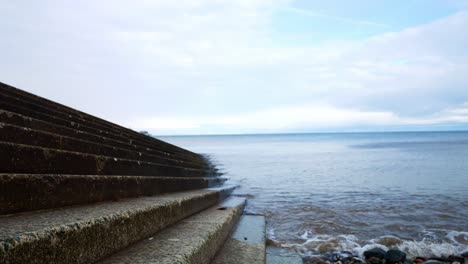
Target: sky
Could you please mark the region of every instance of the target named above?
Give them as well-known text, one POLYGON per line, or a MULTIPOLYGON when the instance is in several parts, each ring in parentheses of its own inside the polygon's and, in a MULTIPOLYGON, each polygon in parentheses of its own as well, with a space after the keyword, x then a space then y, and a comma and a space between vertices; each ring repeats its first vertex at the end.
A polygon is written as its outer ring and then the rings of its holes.
POLYGON ((295 1, 281 0, 137 0, 133 1, 113 0, 89 1, 54 0, 32 1, 20 0, 12 1, 0 0, 0 81, 136 130, 144 130, 157 135, 332 132, 381 131, 468 130, 468 0, 299 0, 295 1))

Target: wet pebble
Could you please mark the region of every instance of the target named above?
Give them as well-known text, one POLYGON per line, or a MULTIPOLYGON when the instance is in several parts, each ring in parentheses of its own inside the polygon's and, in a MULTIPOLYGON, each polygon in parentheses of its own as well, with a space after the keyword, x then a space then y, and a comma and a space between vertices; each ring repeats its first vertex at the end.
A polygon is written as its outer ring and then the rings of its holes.
MULTIPOLYGON (((465 264, 465 258, 468 258, 468 252, 461 253, 459 256, 452 255, 448 257, 435 257, 427 258, 419 256, 415 258, 411 261, 406 259, 406 253, 398 249, 393 249, 386 251, 378 247, 376 247, 364 252, 363 254, 366 264, 465 264)), ((345 251, 341 252, 330 253, 320 256, 308 256, 303 258, 304 263, 311 264, 359 264, 364 262, 351 252, 345 251)))
POLYGON ((423 263, 426 261, 426 258, 422 257, 416 257, 413 261, 414 264, 418 264, 423 263))
POLYGON ((313 256, 307 256, 303 258, 303 262, 309 264, 329 264, 329 262, 325 259, 321 257, 313 256))
POLYGON ((459 256, 451 255, 448 258, 444 257, 434 257, 427 259, 429 260, 423 263, 433 262, 442 263, 448 264, 446 263, 457 264, 463 264, 465 263, 465 259, 463 256, 459 256))
POLYGON ((388 250, 385 254, 385 258, 384 256, 385 262, 387 264, 396 264, 405 263, 406 261, 406 254, 400 250, 396 249, 390 249, 392 250, 388 250))
POLYGON ((327 256, 329 263, 346 264, 355 264, 362 263, 362 261, 350 252, 346 251, 338 253, 333 253, 327 256))
POLYGON ((457 256, 451 255, 450 254, 449 259, 452 263, 453 264, 464 264, 465 262, 465 257, 461 256, 457 256))
POLYGON ((366 263, 371 264, 382 264, 384 259, 386 251, 380 248, 374 248, 369 250, 368 250, 363 253, 364 257, 365 257, 366 263))

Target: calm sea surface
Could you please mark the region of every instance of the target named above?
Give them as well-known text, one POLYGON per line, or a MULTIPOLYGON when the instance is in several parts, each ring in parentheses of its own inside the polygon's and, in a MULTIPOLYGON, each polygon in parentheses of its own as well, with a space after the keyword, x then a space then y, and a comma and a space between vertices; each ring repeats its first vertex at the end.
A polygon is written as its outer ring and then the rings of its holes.
POLYGON ((164 140, 199 153, 207 154, 232 182, 240 184, 236 194, 251 194, 246 211, 265 214, 267 218, 267 232, 270 240, 280 246, 293 248, 305 256, 317 255, 329 252, 347 250, 358 254, 375 245, 388 248, 397 247, 407 252, 410 256, 425 255, 457 254, 468 249, 468 132, 414 132, 410 133, 367 133, 313 134, 159 137, 164 140))

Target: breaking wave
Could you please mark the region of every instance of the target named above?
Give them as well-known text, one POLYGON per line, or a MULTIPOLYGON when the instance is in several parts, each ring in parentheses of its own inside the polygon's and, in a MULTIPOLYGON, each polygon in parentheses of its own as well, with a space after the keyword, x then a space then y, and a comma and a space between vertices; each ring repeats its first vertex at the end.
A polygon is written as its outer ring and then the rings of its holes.
MULTIPOLYGON (((268 230, 269 242, 280 247, 293 249, 298 252, 304 257, 315 257, 337 252, 350 252, 362 259, 364 251, 378 247, 387 250, 394 248, 399 249, 407 254, 408 258, 414 258, 418 256, 433 257, 446 257, 450 255, 458 255, 468 250, 468 232, 452 231, 444 231, 445 235, 443 241, 432 238, 434 232, 428 231, 423 239, 418 241, 412 240, 406 240, 393 236, 382 236, 368 240, 361 240, 354 235, 340 235, 336 236, 326 235, 315 235, 307 232, 297 237, 298 241, 302 240, 302 242, 296 243, 291 243, 278 241, 275 237, 274 230, 268 230)), ((442 230, 436 230, 440 233, 442 230)))

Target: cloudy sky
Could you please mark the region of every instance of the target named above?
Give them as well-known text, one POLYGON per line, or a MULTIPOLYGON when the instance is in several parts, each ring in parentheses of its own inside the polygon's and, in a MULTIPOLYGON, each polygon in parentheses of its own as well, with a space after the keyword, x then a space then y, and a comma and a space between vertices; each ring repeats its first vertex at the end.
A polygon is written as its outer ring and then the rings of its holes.
POLYGON ((205 134, 349 131, 439 130, 468 129, 468 0, 299 0, 295 1, 279 0, 151 0, 52 1, 0 0, 0 81, 137 130, 147 130, 154 134, 205 134))

